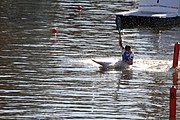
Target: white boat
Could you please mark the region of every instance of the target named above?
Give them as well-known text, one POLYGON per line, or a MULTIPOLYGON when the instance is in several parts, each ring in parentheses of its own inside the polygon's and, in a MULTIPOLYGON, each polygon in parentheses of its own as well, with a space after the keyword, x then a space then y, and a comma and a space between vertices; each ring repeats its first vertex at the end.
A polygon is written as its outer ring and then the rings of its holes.
POLYGON ((135 26, 139 27, 143 26, 150 27, 164 27, 175 26, 180 24, 180 0, 140 0, 139 4, 138 9, 133 10, 131 11, 127 11, 116 13, 116 24, 118 29, 121 29, 130 27, 130 28, 135 26))

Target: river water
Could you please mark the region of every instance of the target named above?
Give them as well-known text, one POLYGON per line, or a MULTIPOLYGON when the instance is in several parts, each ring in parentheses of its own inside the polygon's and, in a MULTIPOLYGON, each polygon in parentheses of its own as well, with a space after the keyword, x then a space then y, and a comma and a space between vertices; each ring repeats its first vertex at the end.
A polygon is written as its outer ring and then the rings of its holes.
MULTIPOLYGON (((169 90, 173 83, 172 73, 167 71, 172 65, 174 44, 179 41, 180 35, 180 28, 176 27, 164 29, 153 29, 143 28, 123 29, 122 34, 123 44, 130 44, 135 54, 134 64, 131 69, 125 70, 121 69, 117 70, 111 69, 106 70, 100 69, 98 65, 90 60, 94 59, 107 61, 121 58, 121 51, 118 45, 118 32, 116 29, 114 13, 126 10, 136 9, 137 1, 131 0, 101 0, 97 1, 93 0, 71 0, 67 1, 63 0, 41 1, 33 0, 20 1, 3 0, 0 3, 0 96, 0 119, 59 119, 57 120, 76 119, 78 120, 83 119, 130 119, 134 120, 139 119, 149 119, 153 120, 162 119, 162 120, 169 119, 169 90), (53 27, 57 28, 58 32, 56 35, 50 33, 53 27), (82 5, 82 10, 78 11, 77 6, 82 5)), ((177 89, 177 120, 180 115, 179 92, 177 89)))

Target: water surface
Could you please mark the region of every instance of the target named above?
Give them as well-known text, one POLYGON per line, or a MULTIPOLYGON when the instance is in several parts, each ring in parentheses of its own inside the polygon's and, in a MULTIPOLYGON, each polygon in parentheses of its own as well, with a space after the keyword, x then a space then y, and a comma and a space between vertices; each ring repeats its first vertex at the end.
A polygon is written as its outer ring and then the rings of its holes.
MULTIPOLYGON (((116 0, 110 1, 103 0, 99 1, 89 1, 85 0, 79 1, 72 0, 66 1, 61 0, 49 1, 12 1, 2 0, 0 3, 0 27, 0 95, 0 119, 79 119, 142 119, 169 119, 169 88, 173 85, 172 74, 166 71, 172 64, 173 51, 174 45, 179 39, 179 28, 173 28, 160 30, 156 29, 139 28, 127 29, 122 30, 123 44, 130 44, 135 54, 135 63, 131 70, 101 70, 98 65, 92 62, 91 59, 110 60, 121 58, 121 51, 118 45, 118 34, 115 23, 115 12, 134 9, 137 1, 133 1, 129 0, 121 1, 116 0), (59 32, 55 35, 51 34, 51 27, 56 27, 59 32), (78 5, 82 5, 82 11, 77 10, 78 5)), ((177 99, 177 119, 179 115, 179 100, 177 99)), ((177 97, 179 93, 177 90, 177 97)))

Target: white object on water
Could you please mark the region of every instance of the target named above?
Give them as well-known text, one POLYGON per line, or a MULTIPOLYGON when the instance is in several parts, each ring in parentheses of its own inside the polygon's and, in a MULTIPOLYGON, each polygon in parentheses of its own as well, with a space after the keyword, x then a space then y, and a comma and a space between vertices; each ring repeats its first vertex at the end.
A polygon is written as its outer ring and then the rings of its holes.
POLYGON ((140 16, 153 17, 166 18, 171 17, 175 17, 180 15, 180 1, 178 0, 164 0, 166 1, 160 0, 140 0, 139 4, 138 9, 126 12, 121 12, 116 14, 118 15, 129 16, 140 16))
POLYGON ((112 61, 100 61, 92 59, 92 61, 100 65, 101 67, 106 68, 113 68, 117 69, 124 68, 129 68, 129 66, 131 66, 126 63, 120 60, 112 61))
POLYGON ((180 0, 140 0, 139 4, 138 9, 116 13, 116 24, 118 28, 118 29, 122 29, 126 27, 130 27, 137 26, 141 27, 143 26, 148 27, 146 26, 153 27, 162 27, 175 26, 179 26, 180 22, 180 0))

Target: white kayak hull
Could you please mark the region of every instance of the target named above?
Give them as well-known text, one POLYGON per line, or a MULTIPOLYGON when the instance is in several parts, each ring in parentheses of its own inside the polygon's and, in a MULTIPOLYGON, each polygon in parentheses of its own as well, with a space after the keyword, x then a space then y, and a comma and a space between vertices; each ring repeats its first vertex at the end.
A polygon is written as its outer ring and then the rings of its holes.
POLYGON ((91 60, 99 65, 101 66, 99 67, 108 68, 120 69, 123 68, 129 68, 130 65, 129 65, 124 62, 120 60, 116 61, 107 61, 93 60, 93 59, 91 60))

